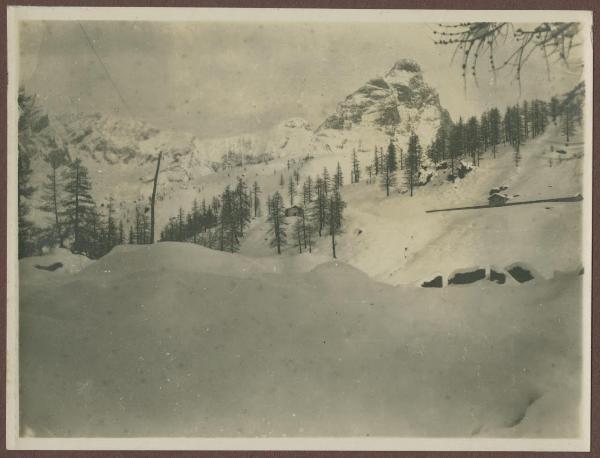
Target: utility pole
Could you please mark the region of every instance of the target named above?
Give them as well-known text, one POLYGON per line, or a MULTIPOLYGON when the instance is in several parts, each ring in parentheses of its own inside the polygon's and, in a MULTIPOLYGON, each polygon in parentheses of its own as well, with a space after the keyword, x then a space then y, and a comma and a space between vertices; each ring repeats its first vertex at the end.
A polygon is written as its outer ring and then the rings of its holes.
POLYGON ((153 244, 154 242, 155 218, 155 202, 157 185, 160 166, 162 155, 162 151, 159 153, 156 170, 154 178, 153 189, 151 200, 151 218, 150 239, 150 243, 153 244))

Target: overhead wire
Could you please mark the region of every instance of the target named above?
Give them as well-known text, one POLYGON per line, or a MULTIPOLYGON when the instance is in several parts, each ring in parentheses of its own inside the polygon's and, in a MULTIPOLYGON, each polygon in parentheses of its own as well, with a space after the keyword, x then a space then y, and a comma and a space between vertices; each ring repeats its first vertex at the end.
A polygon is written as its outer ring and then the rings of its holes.
POLYGON ((81 30, 89 46, 92 50, 97 59, 102 67, 106 75, 118 96, 121 102, 126 109, 130 116, 133 117, 132 111, 109 72, 107 67, 100 56, 93 44, 93 42, 83 26, 81 22, 78 22, 81 30))

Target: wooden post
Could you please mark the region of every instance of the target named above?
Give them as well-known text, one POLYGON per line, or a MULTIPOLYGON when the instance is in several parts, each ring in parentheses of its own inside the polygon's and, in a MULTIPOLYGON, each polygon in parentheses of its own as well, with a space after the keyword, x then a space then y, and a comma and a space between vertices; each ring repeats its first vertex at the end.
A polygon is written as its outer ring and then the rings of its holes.
POLYGON ((154 242, 155 218, 155 203, 157 184, 162 154, 162 150, 159 154, 158 159, 156 170, 154 178, 153 189, 151 200, 151 218, 150 239, 150 243, 153 244, 154 242))

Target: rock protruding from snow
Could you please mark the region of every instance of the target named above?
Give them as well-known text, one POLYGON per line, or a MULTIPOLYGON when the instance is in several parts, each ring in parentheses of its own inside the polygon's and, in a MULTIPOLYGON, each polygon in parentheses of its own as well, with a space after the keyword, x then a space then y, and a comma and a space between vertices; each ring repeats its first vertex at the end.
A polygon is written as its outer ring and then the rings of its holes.
POLYGON ((483 268, 475 268, 477 269, 469 270, 459 271, 450 276, 448 280, 448 285, 454 285, 452 284, 460 285, 473 283, 486 278, 486 270, 483 268))
POLYGON ((309 122, 302 118, 290 118, 281 123, 282 126, 286 128, 297 129, 304 129, 309 131, 313 130, 312 129, 309 122))
POLYGON ((437 275, 432 279, 428 281, 424 281, 421 286, 425 288, 442 288, 443 286, 443 278, 441 275, 437 275))
POLYGON ((79 272, 91 264, 95 262, 83 255, 75 254, 64 248, 57 248, 44 255, 24 258, 19 261, 19 276, 27 281, 41 282, 52 281, 56 281, 58 277, 68 276, 79 272))
POLYGON ((532 269, 528 266, 521 263, 516 263, 506 268, 506 269, 513 278, 520 283, 524 283, 533 280, 535 276, 532 269))

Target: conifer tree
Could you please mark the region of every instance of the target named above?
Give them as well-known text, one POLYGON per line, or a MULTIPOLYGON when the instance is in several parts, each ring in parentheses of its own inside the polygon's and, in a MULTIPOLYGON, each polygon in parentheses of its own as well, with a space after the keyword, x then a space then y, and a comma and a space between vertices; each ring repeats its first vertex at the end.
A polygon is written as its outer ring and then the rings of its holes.
POLYGON ((59 181, 59 170, 66 162, 66 156, 63 150, 55 149, 46 156, 45 160, 50 166, 51 170, 47 177, 47 181, 44 185, 43 190, 41 210, 51 213, 53 222, 53 229, 54 239, 58 244, 63 249, 64 245, 63 229, 61 219, 62 209, 61 205, 62 201, 62 190, 59 181))
POLYGON ((469 119, 465 128, 465 149, 466 154, 471 156, 473 165, 477 165, 477 160, 479 147, 480 137, 480 130, 478 121, 476 117, 472 115, 469 119))
POLYGON ((266 208, 267 206, 267 216, 270 216, 272 207, 272 199, 270 195, 267 195, 266 208))
MULTIPOLYGON (((352 173, 353 183, 357 183, 360 182, 360 164, 357 157, 356 150, 353 150, 352 159, 352 173)), ((339 168, 339 163, 338 166, 339 168)))
POLYGON ((407 152, 406 177, 407 185, 410 191, 410 196, 413 196, 413 190, 418 182, 420 163, 420 155, 421 149, 418 137, 416 134, 412 133, 410 137, 407 152))
POLYGON ((334 185, 335 189, 339 189, 339 188, 343 187, 343 174, 340 163, 338 161, 337 165, 336 172, 334 176, 334 185))
POLYGON ((111 250, 114 246, 118 244, 118 228, 114 216, 114 199, 110 196, 107 206, 107 215, 106 232, 106 236, 107 252, 111 250))
POLYGON ((445 160, 446 156, 446 152, 448 148, 448 131, 452 126, 448 124, 448 125, 439 128, 436 133, 436 136, 429 149, 429 156, 436 165, 440 161, 445 160))
POLYGON ((120 245, 124 244, 125 242, 125 236, 124 229, 124 225, 122 220, 119 221, 118 231, 118 235, 117 244, 120 245))
POLYGON ((456 127, 457 136, 456 141, 457 139, 457 149, 455 157, 462 158, 466 153, 466 130, 464 122, 462 117, 459 117, 459 120, 455 127, 456 127))
POLYGON ((391 139, 387 150, 387 154, 384 160, 385 162, 383 165, 384 171, 395 172, 398 168, 395 145, 393 143, 391 139))
POLYGON ((252 191, 253 193, 253 199, 254 215, 255 217, 259 216, 260 202, 258 195, 261 193, 261 189, 256 181, 255 181, 253 185, 252 191))
POLYGON ((451 172, 450 176, 453 180, 455 176, 455 164, 458 157, 460 157, 461 148, 462 136, 459 125, 454 125, 450 131, 449 140, 448 150, 450 162, 450 166, 451 172))
POLYGON ((313 203, 313 211, 312 213, 315 226, 317 228, 319 236, 322 236, 323 229, 326 223, 327 199, 326 188, 324 180, 321 177, 317 176, 315 184, 316 198, 313 203))
MULTIPOLYGON (((242 178, 238 178, 238 182, 233 196, 234 200, 232 210, 234 213, 234 217, 237 218, 237 234, 241 237, 243 237, 245 228, 249 223, 251 219, 251 214, 252 202, 245 182, 242 178)), ((291 181, 293 186, 292 179, 291 181)))
POLYGON ((29 256, 33 253, 33 246, 32 237, 33 223, 27 219, 30 210, 28 200, 32 195, 35 189, 30 183, 30 177, 32 172, 29 157, 24 154, 20 151, 18 155, 18 258, 29 256))
POLYGON ((201 214, 199 205, 197 199, 194 199, 193 202, 191 212, 188 213, 188 230, 191 234, 193 239, 193 243, 197 243, 198 233, 200 232, 201 220, 201 214))
POLYGON ((512 107, 507 107, 504 115, 502 124, 503 126, 503 135, 504 143, 512 144, 512 107))
POLYGON ((18 258, 33 255, 35 246, 33 239, 35 230, 34 224, 28 218, 30 210, 30 199, 36 189, 31 184, 31 158, 40 155, 49 147, 55 147, 53 139, 49 138, 45 131, 49 124, 48 116, 43 114, 36 101, 36 96, 27 95, 21 87, 18 94, 18 153, 17 157, 18 173, 17 177, 18 217, 18 258))
POLYGON ((501 136, 501 118, 499 110, 496 108, 492 108, 489 112, 489 142, 492 148, 494 159, 496 156, 497 146, 500 142, 501 136))
MULTIPOLYGON (((178 241, 185 241, 184 223, 185 219, 185 214, 183 208, 180 207, 178 213, 177 221, 178 241)), ((145 214, 145 208, 143 213, 142 211, 142 229, 144 242, 142 243, 147 243, 146 238, 146 233, 147 228, 145 214)))
POLYGON ((71 252, 85 254, 89 251, 85 245, 85 239, 84 234, 86 221, 90 220, 91 212, 96 213, 94 209, 95 205, 91 195, 92 186, 89 178, 87 169, 81 164, 81 160, 78 158, 69 164, 63 175, 65 186, 64 190, 65 198, 63 203, 64 213, 69 235, 73 236, 73 242, 71 246, 71 252))
POLYGON ((489 147, 489 116, 488 112, 484 112, 481 116, 479 124, 480 131, 480 135, 481 149, 486 152, 489 147))
POLYGON ((281 254, 281 247, 286 244, 286 236, 285 225, 286 227, 283 199, 279 192, 275 192, 270 201, 271 206, 268 219, 270 223, 270 228, 268 232, 271 236, 271 240, 270 243, 271 247, 277 247, 278 254, 281 254))
POLYGON ((383 163, 383 169, 381 173, 381 187, 386 191, 386 195, 388 198, 390 194, 390 190, 396 186, 396 172, 393 168, 393 164, 389 160, 389 155, 385 155, 383 163))
POLYGON ((229 186, 227 186, 221 198, 222 204, 219 223, 220 227, 220 242, 221 250, 224 251, 235 252, 239 250, 239 241, 238 237, 239 225, 239 221, 236 209, 236 198, 235 193, 231 191, 229 186))
POLYGON ((342 199, 339 190, 334 190, 331 194, 328 200, 328 223, 329 233, 331 237, 332 255, 335 260, 336 256, 336 242, 335 237, 341 230, 343 218, 343 211, 345 207, 345 203, 342 199))
POLYGON ((523 142, 523 128, 522 115, 521 110, 518 104, 513 107, 512 135, 513 139, 513 145, 517 153, 520 152, 520 148, 523 142))
MULTIPOLYGON (((143 232, 143 214, 141 209, 139 205, 136 205, 135 210, 135 244, 145 244, 145 236, 143 232)), ((174 232, 173 232, 170 240, 178 240, 174 232)))
POLYGON ((298 247, 299 253, 302 254, 302 248, 304 244, 303 231, 302 223, 302 219, 297 218, 293 226, 292 230, 292 234, 294 242, 294 246, 298 247))
POLYGON ((379 157, 377 147, 375 147, 375 149, 373 161, 373 166, 374 172, 376 176, 379 175, 380 170, 379 163, 379 157))
POLYGON ((294 206, 294 198, 296 194, 296 189, 294 181, 290 178, 288 182, 288 194, 290 201, 290 206, 294 206))
POLYGON ((312 233, 313 227, 307 219, 307 212, 309 209, 305 202, 302 213, 301 217, 302 231, 303 236, 304 248, 309 250, 310 254, 312 251, 312 233))
POLYGON ((212 200, 211 205, 212 210, 215 215, 219 215, 218 214, 220 211, 221 205, 221 201, 219 198, 215 196, 212 200))
POLYGON ((311 204, 313 197, 313 188, 312 179, 309 175, 303 185, 303 204, 305 208, 309 208, 307 207, 311 204))
POLYGON ((193 243, 196 243, 196 233, 194 230, 194 224, 193 213, 189 212, 186 215, 185 229, 184 230, 188 238, 191 234, 193 243))
POLYGON ((329 191, 331 188, 331 181, 329 173, 327 167, 324 167, 322 180, 323 180, 322 184, 325 195, 326 196, 327 196, 329 191))
POLYGON ((80 230, 80 237, 81 243, 84 248, 81 252, 85 254, 89 257, 95 259, 99 258, 108 251, 108 246, 105 228, 104 229, 100 215, 95 205, 85 213, 83 223, 80 230))

